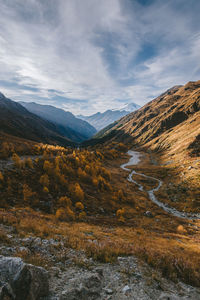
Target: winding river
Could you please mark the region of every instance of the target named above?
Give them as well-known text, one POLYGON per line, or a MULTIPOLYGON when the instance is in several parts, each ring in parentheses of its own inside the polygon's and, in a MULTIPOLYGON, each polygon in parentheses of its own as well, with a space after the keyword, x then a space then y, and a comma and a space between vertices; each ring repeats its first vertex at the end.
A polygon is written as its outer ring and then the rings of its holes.
POLYGON ((130 150, 126 153, 131 157, 127 163, 121 165, 121 168, 126 171, 129 171, 130 173, 127 179, 130 182, 135 183, 138 187, 140 191, 145 191, 143 185, 132 179, 133 175, 139 175, 144 177, 145 178, 156 181, 158 185, 154 188, 150 190, 146 191, 150 200, 164 210, 164 211, 177 217, 193 220, 194 219, 200 219, 200 214, 195 214, 183 212, 171 207, 167 204, 165 204, 159 201, 156 197, 154 193, 159 190, 162 185, 162 181, 161 180, 154 177, 145 175, 146 174, 136 172, 135 170, 131 170, 131 169, 126 167, 137 165, 141 160, 142 155, 141 153, 137 151, 130 150))

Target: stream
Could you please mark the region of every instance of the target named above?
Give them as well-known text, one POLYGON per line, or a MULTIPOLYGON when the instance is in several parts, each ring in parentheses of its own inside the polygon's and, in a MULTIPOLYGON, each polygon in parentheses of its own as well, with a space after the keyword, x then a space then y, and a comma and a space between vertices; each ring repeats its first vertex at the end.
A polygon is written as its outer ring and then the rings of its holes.
POLYGON ((154 193, 155 192, 159 190, 162 185, 162 181, 161 180, 154 177, 145 175, 146 174, 136 172, 135 170, 131 170, 131 169, 126 167, 137 165, 141 160, 142 155, 141 153, 137 151, 130 150, 126 153, 131 157, 127 163, 121 165, 121 168, 126 171, 130 172, 130 173, 127 179, 128 181, 133 183, 137 185, 140 191, 144 191, 145 192, 143 185, 134 180, 133 180, 132 176, 135 175, 139 175, 144 177, 145 178, 156 181, 158 185, 154 188, 146 191, 150 200, 165 211, 166 212, 180 218, 189 219, 191 220, 196 219, 200 219, 200 214, 196 214, 183 212, 171 207, 167 204, 165 204, 159 201, 156 197, 154 193))

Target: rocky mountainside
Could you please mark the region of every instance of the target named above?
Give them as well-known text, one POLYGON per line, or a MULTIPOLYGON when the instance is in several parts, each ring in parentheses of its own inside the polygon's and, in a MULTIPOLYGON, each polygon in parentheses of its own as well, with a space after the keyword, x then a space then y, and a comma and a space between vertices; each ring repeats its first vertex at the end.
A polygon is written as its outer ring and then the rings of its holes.
POLYGON ((100 138, 123 141, 129 141, 152 150, 161 151, 167 151, 169 155, 175 155, 178 159, 183 154, 189 151, 191 156, 199 155, 200 116, 200 81, 195 82, 190 82, 183 86, 176 86, 168 90, 164 93, 138 110, 126 116, 111 126, 101 132, 99 132, 97 137, 100 138))
POLYGON ((132 103, 126 105, 120 109, 112 110, 108 110, 103 113, 101 113, 99 112, 90 116, 85 116, 79 115, 80 118, 87 121, 88 122, 98 130, 96 131, 98 131, 126 115, 140 108, 140 106, 134 103, 132 103))
POLYGON ((31 140, 44 143, 64 145, 71 145, 72 141, 61 134, 59 127, 54 124, 39 117, 31 113, 25 108, 22 105, 7 98, 0 92, 0 133, 27 139, 27 140, 31 140))
POLYGON ((76 142, 80 142, 85 140, 91 137, 96 133, 96 129, 91 125, 87 122, 78 118, 75 117, 71 112, 65 111, 63 110, 50 105, 42 105, 32 102, 31 103, 25 102, 20 102, 20 104, 24 106, 27 110, 39 116, 40 117, 53 123, 58 127, 62 135, 63 135, 76 142))

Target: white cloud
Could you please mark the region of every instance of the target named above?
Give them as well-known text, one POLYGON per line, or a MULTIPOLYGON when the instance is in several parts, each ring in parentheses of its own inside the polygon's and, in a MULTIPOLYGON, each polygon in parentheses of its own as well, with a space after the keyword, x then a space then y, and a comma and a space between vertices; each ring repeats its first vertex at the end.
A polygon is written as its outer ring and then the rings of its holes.
MULTIPOLYGON (((200 30, 197 11, 195 7, 193 11, 186 8, 177 9, 173 3, 180 4, 180 0, 172 1, 164 1, 157 0, 150 6, 144 7, 135 1, 125 0, 47 0, 29 0, 25 1, 17 0, 0 1, 0 90, 16 100, 37 101, 43 103, 52 103, 76 113, 83 112, 87 114, 98 111, 102 111, 117 105, 118 99, 131 102, 132 101, 142 104, 149 100, 149 96, 156 96, 170 86, 197 79, 200 74, 200 68, 198 64, 200 51, 200 30), (139 63, 138 56, 147 43, 151 43, 157 51, 152 57, 148 57, 148 51, 139 63), (66 101, 62 100, 56 100, 56 96, 66 97, 66 101), (27 87, 35 87, 35 90, 27 89, 27 87), (67 101, 67 98, 75 101, 67 101)), ((188 1, 183 0, 184 4, 188 1)))

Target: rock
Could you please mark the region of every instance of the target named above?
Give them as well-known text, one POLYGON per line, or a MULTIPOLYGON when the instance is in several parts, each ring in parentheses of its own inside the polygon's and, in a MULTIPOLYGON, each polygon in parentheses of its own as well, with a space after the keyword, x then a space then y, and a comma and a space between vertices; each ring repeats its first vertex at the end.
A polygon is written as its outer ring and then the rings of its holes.
POLYGON ((179 300, 183 299, 182 300, 186 297, 182 298, 182 296, 181 298, 175 295, 172 295, 168 293, 165 293, 163 292, 158 299, 159 300, 179 300))
POLYGON ((34 239, 31 235, 30 237, 24 238, 21 240, 24 246, 29 246, 33 243, 34 239))
POLYGON ((99 275, 100 274, 95 273, 91 274, 91 273, 87 274, 86 274, 84 278, 76 281, 77 282, 73 282, 73 286, 71 288, 71 286, 61 294, 59 300, 75 300, 79 299, 84 300, 95 300, 99 299, 101 291, 101 279, 99 275))
POLYGON ((1 294, 0 300, 9 299, 22 300, 36 300, 43 296, 47 296, 49 291, 48 273, 45 269, 28 264, 24 263, 21 258, 13 257, 8 257, 0 256, 0 270, 1 294))
POLYGON ((145 213, 145 217, 146 216, 150 218, 153 218, 153 213, 152 215, 151 211, 146 211, 145 213))
POLYGON ((113 290, 108 288, 105 289, 106 294, 110 295, 113 294, 113 290))
POLYGON ((0 287, 0 300, 13 300, 15 299, 15 295, 13 293, 12 289, 9 284, 6 284, 0 287))
POLYGON ((125 288, 122 289, 122 291, 125 295, 126 293, 131 291, 131 288, 127 285, 123 287, 125 288))

